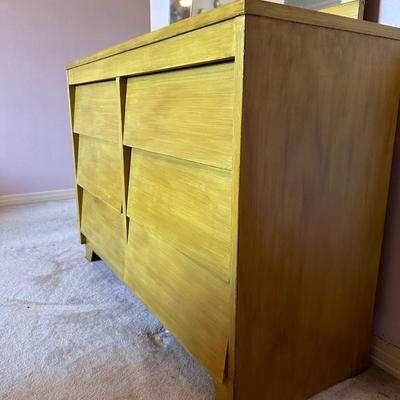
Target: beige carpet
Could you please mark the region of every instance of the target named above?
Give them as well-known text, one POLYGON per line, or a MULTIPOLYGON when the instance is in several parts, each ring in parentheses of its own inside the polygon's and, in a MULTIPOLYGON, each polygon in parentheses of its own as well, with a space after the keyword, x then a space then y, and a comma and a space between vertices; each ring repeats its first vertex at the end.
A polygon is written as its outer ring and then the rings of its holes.
MULTIPOLYGON (((85 260, 83 247, 78 244, 74 200, 25 206, 0 208, 0 400, 11 400, 206 400, 214 400, 214 393, 210 378, 185 352, 140 303, 113 275, 102 262, 89 263, 85 260)), ((314 400, 355 400, 400 399, 400 383, 377 369, 372 369, 360 377, 345 382, 314 398, 314 400)))

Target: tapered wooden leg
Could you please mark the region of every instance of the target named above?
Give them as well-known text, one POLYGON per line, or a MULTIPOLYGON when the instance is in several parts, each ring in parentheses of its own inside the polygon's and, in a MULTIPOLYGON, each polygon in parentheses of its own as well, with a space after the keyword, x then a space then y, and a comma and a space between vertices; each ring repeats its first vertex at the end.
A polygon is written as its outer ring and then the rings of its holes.
POLYGON ((101 259, 94 251, 92 247, 89 243, 86 243, 85 246, 85 256, 87 260, 91 262, 100 260, 101 259))

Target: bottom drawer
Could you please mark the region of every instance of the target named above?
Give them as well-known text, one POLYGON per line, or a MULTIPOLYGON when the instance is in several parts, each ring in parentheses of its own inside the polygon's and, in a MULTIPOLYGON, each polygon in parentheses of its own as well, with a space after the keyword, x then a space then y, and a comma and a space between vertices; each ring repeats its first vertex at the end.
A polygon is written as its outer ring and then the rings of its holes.
POLYGON ((125 282, 159 320, 178 340, 210 373, 216 381, 223 382, 228 339, 229 315, 229 290, 230 286, 200 266, 191 258, 180 252, 139 224, 130 220, 129 238, 126 256, 125 282))
POLYGON ((92 195, 83 189, 81 226, 81 231, 93 247, 95 251, 112 269, 119 278, 123 280, 124 270, 124 260, 125 232, 123 215, 104 202, 92 195))

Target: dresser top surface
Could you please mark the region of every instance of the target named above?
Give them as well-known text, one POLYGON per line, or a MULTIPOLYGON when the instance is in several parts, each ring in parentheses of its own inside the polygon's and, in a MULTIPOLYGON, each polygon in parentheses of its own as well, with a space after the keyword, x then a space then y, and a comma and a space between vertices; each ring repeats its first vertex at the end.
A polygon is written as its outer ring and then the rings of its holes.
POLYGON ((188 32, 207 26, 243 15, 251 15, 300 23, 334 29, 393 39, 400 40, 400 29, 366 21, 357 20, 340 16, 322 13, 317 11, 283 5, 274 3, 264 0, 235 0, 223 6, 183 20, 157 30, 126 41, 88 56, 71 62, 66 65, 67 70, 137 48, 157 42, 188 32))

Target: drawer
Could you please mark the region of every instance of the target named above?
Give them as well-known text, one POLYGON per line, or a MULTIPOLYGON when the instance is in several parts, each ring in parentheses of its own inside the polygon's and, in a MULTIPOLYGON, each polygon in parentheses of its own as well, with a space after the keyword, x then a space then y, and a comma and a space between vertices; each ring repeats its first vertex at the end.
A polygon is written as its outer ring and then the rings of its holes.
POLYGON ((118 143, 119 139, 119 119, 116 82, 114 80, 110 81, 76 86, 75 95, 74 117, 73 128, 74 132, 95 137, 100 138, 118 143))
POLYGON ((201 364, 207 369, 214 379, 219 382, 223 381, 228 339, 228 333, 230 317, 229 298, 229 285, 216 278, 205 270, 199 267, 195 261, 176 249, 167 242, 156 237, 141 225, 131 221, 130 225, 128 245, 126 255, 126 263, 125 282, 128 286, 160 321, 201 364))
POLYGON ((209 271, 218 278, 228 282, 230 277, 231 245, 231 196, 232 186, 231 171, 224 170, 136 149, 133 149, 132 153, 127 215, 138 223, 149 228, 159 239, 167 242, 174 248, 193 261, 193 265, 209 271))
POLYGON ((184 159, 228 169, 232 168, 233 105, 234 101, 234 62, 225 63, 179 70, 132 78, 128 79, 125 121, 124 143, 129 146, 135 147, 184 159))
POLYGON ((109 79, 118 76, 130 76, 159 71, 180 68, 185 66, 207 64, 221 60, 234 59, 236 47, 235 33, 236 21, 232 19, 220 23, 207 26, 200 29, 194 29, 183 34, 173 33, 171 37, 159 41, 160 37, 151 43, 141 43, 131 47, 128 41, 124 46, 119 45, 114 55, 98 59, 93 62, 86 63, 68 70, 68 80, 70 84, 75 84, 109 79))
POLYGON ((120 212, 121 211, 123 195, 122 172, 122 156, 118 144, 113 143, 89 137, 79 134, 77 174, 77 184, 101 199, 120 212))
POLYGON ((105 203, 88 192, 84 190, 82 200, 81 231, 93 246, 96 252, 113 270, 120 279, 123 279, 124 270, 125 232, 123 216, 105 203))

